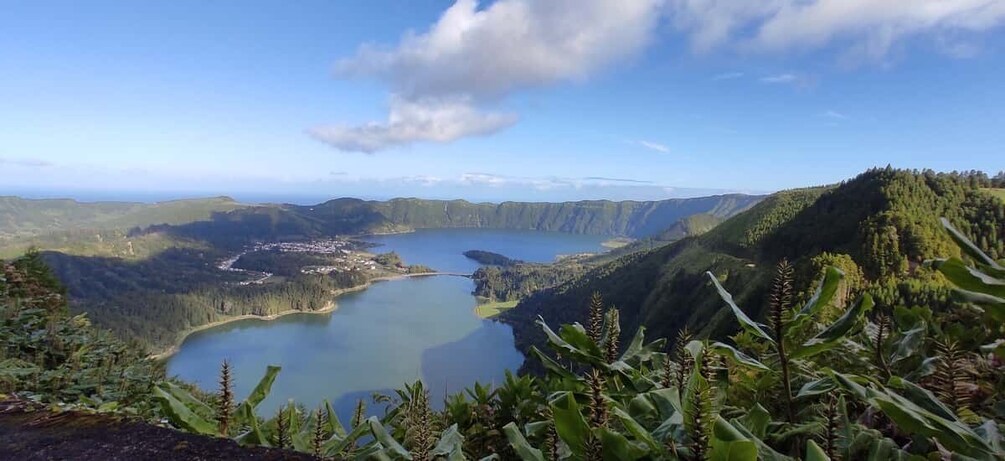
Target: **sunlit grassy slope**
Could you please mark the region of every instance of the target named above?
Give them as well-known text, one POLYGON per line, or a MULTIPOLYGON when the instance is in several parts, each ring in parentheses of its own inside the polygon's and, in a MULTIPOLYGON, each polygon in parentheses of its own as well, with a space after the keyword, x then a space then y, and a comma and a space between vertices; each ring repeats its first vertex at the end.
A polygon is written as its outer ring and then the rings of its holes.
POLYGON ((475 314, 484 319, 492 318, 507 310, 511 309, 517 305, 518 301, 514 300, 515 301, 493 302, 478 305, 475 309, 475 314))
POLYGON ((1005 200, 1005 188, 993 188, 989 189, 983 189, 987 192, 1003 200, 1005 200))
POLYGON ((160 224, 182 224, 209 219, 215 213, 235 210, 244 206, 227 197, 170 201, 156 203, 112 202, 80 202, 62 199, 31 200, 14 197, 0 197, 0 257, 7 258, 19 255, 32 246, 47 250, 87 256, 114 256, 130 258, 141 258, 170 247, 187 246, 184 242, 178 242, 158 233, 140 236, 128 236, 129 229, 160 224))

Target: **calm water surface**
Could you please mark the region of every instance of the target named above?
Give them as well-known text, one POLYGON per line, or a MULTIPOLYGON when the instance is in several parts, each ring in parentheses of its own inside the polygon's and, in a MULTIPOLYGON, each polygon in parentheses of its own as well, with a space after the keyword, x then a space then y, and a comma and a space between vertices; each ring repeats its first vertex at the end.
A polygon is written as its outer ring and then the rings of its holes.
MULTIPOLYGON (((439 402, 443 392, 454 393, 476 382, 501 382, 506 369, 515 370, 523 363, 523 356, 514 348, 512 330, 508 325, 483 320, 474 315, 473 281, 464 277, 436 276, 376 283, 367 290, 338 297, 338 310, 331 314, 294 314, 269 322, 257 320, 238 321, 190 335, 168 363, 168 372, 208 389, 215 389, 219 363, 226 358, 234 366, 236 392, 240 398, 248 393, 270 363, 283 366, 272 393, 259 410, 266 415, 291 398, 312 408, 325 399, 331 400, 342 418, 348 418, 357 398, 369 399, 371 393, 399 387, 405 382, 424 380, 434 395, 433 402, 439 402)), ((373 251, 397 251, 408 264, 424 264, 440 271, 471 273, 479 266, 460 253, 472 249, 494 251, 516 259, 539 262, 552 261, 557 255, 600 251, 603 237, 527 231, 447 229, 366 238, 381 245, 373 251)))

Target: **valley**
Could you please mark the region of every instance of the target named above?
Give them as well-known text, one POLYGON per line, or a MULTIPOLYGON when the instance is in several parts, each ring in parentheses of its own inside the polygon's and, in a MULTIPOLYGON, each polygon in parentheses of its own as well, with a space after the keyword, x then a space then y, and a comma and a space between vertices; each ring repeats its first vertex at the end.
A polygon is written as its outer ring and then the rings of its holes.
MULTIPOLYGON (((953 288, 960 274, 943 267, 965 254, 993 261, 1005 255, 1005 203, 972 175, 886 169, 873 169, 840 184, 784 191, 750 201, 749 207, 728 217, 699 213, 668 222, 660 232, 613 237, 595 229, 628 228, 623 221, 600 225, 573 212, 576 233, 532 228, 494 228, 448 219, 459 227, 410 227, 430 221, 408 216, 389 227, 381 216, 362 224, 360 210, 343 208, 326 219, 291 206, 246 207, 185 224, 153 224, 125 233, 127 243, 152 238, 171 243, 159 251, 114 256, 90 254, 94 246, 75 254, 46 250, 29 252, 18 264, 48 264, 68 291, 69 306, 115 334, 98 339, 113 344, 121 337, 156 353, 170 380, 204 389, 214 388, 225 360, 234 393, 253 394, 264 371, 270 388, 255 405, 265 414, 276 413, 271 430, 294 409, 283 402, 322 408, 360 430, 401 408, 399 399, 423 398, 430 391, 454 397, 426 401, 429 411, 450 414, 475 403, 458 398, 497 388, 501 392, 543 392, 551 387, 573 395, 583 382, 595 387, 598 369, 618 386, 661 386, 667 390, 688 388, 685 353, 720 355, 723 370, 768 369, 778 359, 757 342, 757 324, 744 316, 772 319, 780 276, 794 303, 826 302, 811 309, 820 321, 800 328, 821 328, 824 322, 848 323, 843 341, 797 346, 797 352, 833 358, 848 341, 868 340, 870 328, 890 328, 885 322, 905 322, 905 327, 883 333, 906 342, 920 321, 941 325, 932 335, 947 335, 966 347, 994 350, 1000 325, 982 323, 980 311, 962 311, 953 288), (690 340, 687 331, 699 338, 729 338, 757 359, 719 343, 690 340), (678 338, 679 345, 668 349, 662 340, 646 344, 642 332, 654 338, 678 338), (336 230, 376 228, 387 232, 339 235, 336 230), (594 367, 594 374, 580 375, 583 366, 594 367)), ((920 357, 894 355, 879 362, 891 374, 917 368, 920 357)), ((806 387, 821 379, 816 358, 801 358, 797 380, 806 387)), ((166 381, 156 387, 190 405, 198 399, 166 381)), ((487 405, 514 412, 501 394, 487 405)), ((775 401, 763 410, 779 414, 793 409, 775 401)), ((731 378, 720 386, 761 386, 731 378)), ((986 415, 995 399, 990 397, 976 408, 986 415)), ((730 399, 746 405, 746 387, 730 399)), ((937 354, 943 343, 932 343, 924 353, 937 354)), ((153 366, 149 359, 132 358, 125 362, 153 366)), ((1000 380, 982 376, 986 386, 1000 386, 1000 380)), ((871 435, 869 444, 887 444, 886 439, 871 435)), ((173 424, 185 426, 177 414, 167 413, 173 424)), ((506 436, 514 448, 525 442, 506 436)), ((385 206, 354 202, 372 210, 385 206)), ((874 367, 854 360, 850 367, 874 367)), ((534 415, 510 417, 533 422, 534 415)))

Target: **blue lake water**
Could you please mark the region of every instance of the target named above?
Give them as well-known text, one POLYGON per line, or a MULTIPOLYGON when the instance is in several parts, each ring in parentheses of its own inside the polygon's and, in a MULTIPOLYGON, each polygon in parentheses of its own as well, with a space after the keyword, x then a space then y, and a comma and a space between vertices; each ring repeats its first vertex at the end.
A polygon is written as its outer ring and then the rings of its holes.
MULTIPOLYGON (((326 399, 332 401, 342 418, 348 418, 358 397, 368 401, 372 392, 385 391, 421 379, 430 387, 436 403, 444 393, 455 393, 477 381, 485 383, 500 382, 506 370, 517 370, 524 358, 514 347, 511 327, 478 318, 474 313, 473 281, 464 277, 438 276, 379 282, 364 291, 346 294, 337 299, 338 309, 330 314, 293 314, 272 321, 242 320, 192 334, 168 362, 168 373, 214 390, 221 361, 227 358, 235 369, 235 390, 242 399, 258 381, 268 364, 283 366, 269 398, 262 404, 261 411, 266 415, 291 398, 313 408, 326 399)), ((380 245, 372 252, 396 251, 407 264, 424 264, 440 271, 470 273, 479 266, 461 253, 473 249, 492 251, 517 259, 538 262, 553 261, 558 255, 602 251, 603 237, 546 232, 473 229, 445 229, 365 238, 380 245)))

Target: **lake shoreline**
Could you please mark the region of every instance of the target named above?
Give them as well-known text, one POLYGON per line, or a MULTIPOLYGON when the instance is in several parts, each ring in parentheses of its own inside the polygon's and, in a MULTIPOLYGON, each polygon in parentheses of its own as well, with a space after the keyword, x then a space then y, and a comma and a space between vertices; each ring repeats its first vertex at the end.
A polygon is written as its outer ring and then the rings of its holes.
POLYGON ((274 314, 264 316, 252 314, 247 314, 220 319, 209 323, 189 328, 180 333, 178 339, 173 345, 164 351, 148 355, 148 359, 158 361, 168 359, 179 351, 181 346, 189 336, 198 332, 242 320, 256 320, 267 322, 275 320, 288 315, 299 314, 330 314, 338 310, 337 298, 345 294, 367 290, 374 283, 389 281, 401 280, 418 277, 447 276, 466 277, 470 279, 471 275, 453 272, 428 272, 426 273, 404 274, 376 277, 356 286, 332 290, 332 298, 320 309, 312 311, 307 311, 291 309, 274 314))

